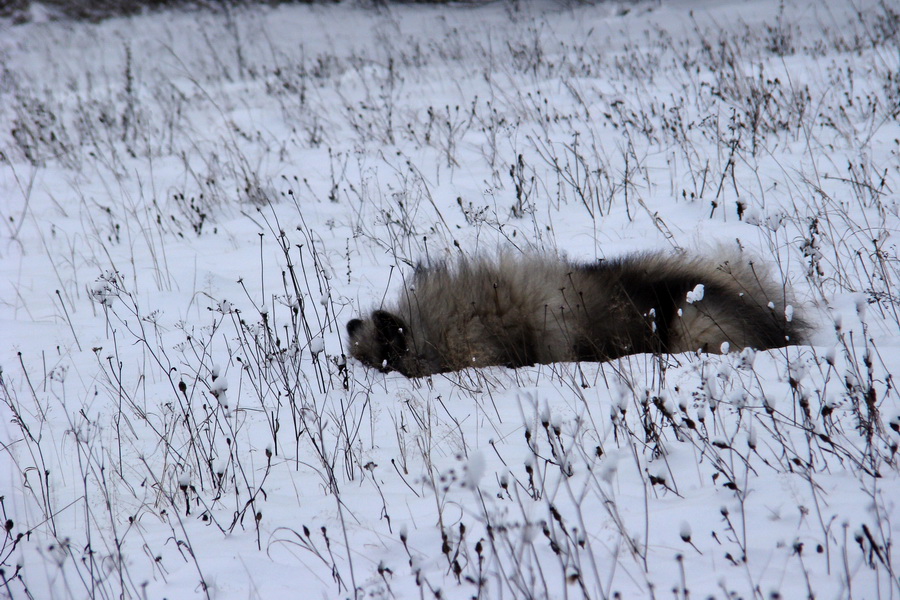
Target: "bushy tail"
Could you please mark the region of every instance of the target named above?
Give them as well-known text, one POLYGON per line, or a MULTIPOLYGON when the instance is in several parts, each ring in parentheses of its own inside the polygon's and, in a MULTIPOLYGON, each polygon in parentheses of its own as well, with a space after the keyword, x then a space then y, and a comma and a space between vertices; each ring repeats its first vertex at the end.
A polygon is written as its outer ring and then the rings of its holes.
POLYGON ((775 348, 803 343, 811 327, 793 301, 787 285, 777 283, 763 264, 739 255, 732 255, 723 260, 696 259, 685 266, 698 275, 703 287, 690 290, 680 308, 670 338, 669 351, 677 352, 701 349, 718 353, 725 341, 732 347, 775 348))

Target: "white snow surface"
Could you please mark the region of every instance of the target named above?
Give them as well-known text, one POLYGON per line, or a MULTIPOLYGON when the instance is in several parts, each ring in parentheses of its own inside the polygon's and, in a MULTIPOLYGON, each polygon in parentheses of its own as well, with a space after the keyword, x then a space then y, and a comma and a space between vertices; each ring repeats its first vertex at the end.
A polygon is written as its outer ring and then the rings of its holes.
POLYGON ((888 3, 751 0, 727 3, 687 0, 640 3, 509 2, 482 5, 302 5, 156 13, 95 23, 0 23, 0 518, 0 595, 21 598, 899 598, 900 582, 893 534, 900 532, 898 458, 900 420, 894 371, 900 372, 900 82, 900 13, 888 3), (715 355, 631 356, 613 362, 474 369, 414 380, 375 371, 347 358, 344 323, 400 293, 415 263, 500 250, 539 251, 588 262, 639 250, 746 255, 790 290, 793 316, 815 324, 808 345, 715 355))

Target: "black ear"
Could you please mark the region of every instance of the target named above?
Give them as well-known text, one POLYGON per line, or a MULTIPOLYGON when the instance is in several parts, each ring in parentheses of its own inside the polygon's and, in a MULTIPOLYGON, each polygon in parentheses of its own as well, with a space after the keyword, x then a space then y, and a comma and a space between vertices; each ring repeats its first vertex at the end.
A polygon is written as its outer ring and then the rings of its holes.
POLYGON ((372 318, 375 328, 377 339, 384 351, 388 364, 394 364, 404 355, 408 352, 408 346, 406 340, 406 333, 408 329, 402 319, 393 314, 379 310, 372 313, 372 318))
POLYGON ((354 336, 355 332, 357 332, 364 323, 359 319, 352 319, 347 323, 346 327, 348 334, 351 338, 354 336))

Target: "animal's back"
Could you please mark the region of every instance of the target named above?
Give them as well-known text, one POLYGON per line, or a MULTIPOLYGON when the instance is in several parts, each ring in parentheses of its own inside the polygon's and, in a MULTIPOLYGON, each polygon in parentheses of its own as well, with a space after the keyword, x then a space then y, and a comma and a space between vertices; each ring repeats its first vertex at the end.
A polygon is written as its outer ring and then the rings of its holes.
POLYGON ((562 295, 566 287, 567 264, 538 256, 515 257, 505 254, 496 259, 477 258, 418 270, 414 277, 410 292, 402 297, 398 309, 399 314, 408 319, 416 350, 430 354, 430 350, 436 350, 447 371, 472 366, 499 364, 518 366, 572 359, 571 354, 565 351, 572 336, 568 315, 562 315, 557 307, 563 304, 562 295))

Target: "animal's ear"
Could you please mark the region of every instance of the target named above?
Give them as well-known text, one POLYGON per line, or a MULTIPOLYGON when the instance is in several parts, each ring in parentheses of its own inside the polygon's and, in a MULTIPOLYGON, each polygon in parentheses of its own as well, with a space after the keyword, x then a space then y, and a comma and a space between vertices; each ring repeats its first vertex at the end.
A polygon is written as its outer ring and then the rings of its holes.
POLYGON ((409 351, 406 339, 406 333, 408 329, 402 319, 388 312, 379 310, 372 313, 372 318, 375 328, 377 338, 385 353, 388 364, 393 364, 409 351))
POLYGON ((352 338, 357 331, 362 327, 363 321, 359 319, 352 319, 347 323, 346 328, 349 336, 352 338))

